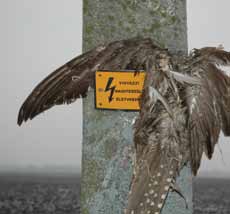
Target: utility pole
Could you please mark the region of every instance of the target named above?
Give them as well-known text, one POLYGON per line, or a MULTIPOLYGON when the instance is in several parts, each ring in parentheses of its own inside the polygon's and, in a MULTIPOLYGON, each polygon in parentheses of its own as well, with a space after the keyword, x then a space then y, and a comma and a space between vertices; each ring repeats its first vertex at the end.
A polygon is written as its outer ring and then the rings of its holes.
MULTIPOLYGON (((83 142, 82 165, 81 192, 81 214, 123 214, 124 209, 127 204, 127 200, 132 174, 133 138, 132 122, 138 114, 137 112, 95 110, 94 105, 94 90, 90 89, 87 98, 83 99, 83 142)), ((159 46, 168 48, 172 52, 181 52, 187 55, 187 39, 186 6, 186 0, 83 0, 83 50, 84 52, 100 44, 107 43, 112 41, 136 37, 139 36, 152 38, 159 46)), ((192 177, 190 167, 185 167, 182 171, 180 176, 177 180, 178 185, 181 187, 181 191, 186 198, 188 203, 188 208, 187 210, 183 199, 176 193, 170 193, 163 209, 163 214, 192 214, 192 177)))

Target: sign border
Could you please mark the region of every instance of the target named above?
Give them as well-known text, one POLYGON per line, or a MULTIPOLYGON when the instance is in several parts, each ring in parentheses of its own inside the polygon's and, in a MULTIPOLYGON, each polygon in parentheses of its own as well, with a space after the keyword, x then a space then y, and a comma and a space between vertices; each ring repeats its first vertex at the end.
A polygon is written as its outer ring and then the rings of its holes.
POLYGON ((94 108, 98 110, 115 111, 119 111, 134 112, 138 112, 141 110, 127 109, 121 109, 115 108, 117 109, 103 108, 98 108, 97 105, 97 101, 96 90, 97 86, 96 77, 97 72, 115 72, 120 73, 131 72, 136 73, 134 72, 139 73, 146 73, 146 71, 144 70, 112 70, 106 69, 108 70, 102 69, 103 70, 97 69, 99 70, 96 70, 94 77, 95 84, 94 91, 94 108))

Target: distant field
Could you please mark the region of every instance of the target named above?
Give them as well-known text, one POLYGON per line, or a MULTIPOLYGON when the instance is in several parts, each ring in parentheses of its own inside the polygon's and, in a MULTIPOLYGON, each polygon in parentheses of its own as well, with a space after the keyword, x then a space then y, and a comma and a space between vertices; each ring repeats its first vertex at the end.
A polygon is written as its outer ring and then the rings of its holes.
POLYGON ((78 176, 66 176, 38 175, 34 176, 30 175, 0 175, 0 214, 79 214, 79 186, 80 180, 78 176))
MULTIPOLYGON (((1 175, 0 173, 0 214, 79 214, 79 194, 80 178, 76 175, 66 176, 68 175, 23 175, 13 174, 1 175)), ((230 180, 224 179, 197 179, 194 186, 194 207, 195 211, 194 214, 230 214, 230 180)))
POLYGON ((195 214, 230 214, 230 179, 213 179, 204 178, 200 179, 197 179, 194 186, 194 202, 195 214))

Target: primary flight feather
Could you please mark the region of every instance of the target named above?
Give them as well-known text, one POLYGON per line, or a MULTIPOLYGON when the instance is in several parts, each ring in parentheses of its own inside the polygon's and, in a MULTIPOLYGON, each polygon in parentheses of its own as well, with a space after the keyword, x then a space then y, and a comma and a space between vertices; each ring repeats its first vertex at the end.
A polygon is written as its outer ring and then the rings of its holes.
POLYGON ((37 115, 53 106, 66 103, 69 104, 76 100, 77 98, 86 96, 89 86, 94 87, 94 74, 97 69, 101 69, 123 70, 128 68, 143 69, 146 58, 156 47, 149 38, 144 40, 136 39, 131 39, 133 40, 116 41, 105 46, 100 46, 73 59, 62 66, 48 76, 36 87, 25 101, 20 109, 18 117, 18 124, 21 125, 23 121, 34 118, 37 115))
POLYGON ((113 42, 107 45, 101 45, 92 50, 73 59, 52 73, 39 84, 31 93, 25 101, 20 109, 18 117, 18 125, 32 118, 57 104, 71 103, 80 97, 85 97, 89 87, 94 87, 95 70, 143 70, 147 72, 140 104, 140 113, 134 124, 134 140, 136 152, 136 159, 133 174, 133 178, 125 214, 160 213, 164 204, 170 189, 179 191, 175 186, 175 181, 183 166, 190 161, 193 173, 197 174, 203 153, 211 159, 221 131, 228 137, 230 133, 230 79, 226 73, 220 69, 220 66, 230 66, 230 53, 225 51, 221 48, 209 47, 194 50, 189 56, 184 56, 172 54, 167 50, 161 48, 154 44, 152 40, 148 39, 132 39, 113 42))

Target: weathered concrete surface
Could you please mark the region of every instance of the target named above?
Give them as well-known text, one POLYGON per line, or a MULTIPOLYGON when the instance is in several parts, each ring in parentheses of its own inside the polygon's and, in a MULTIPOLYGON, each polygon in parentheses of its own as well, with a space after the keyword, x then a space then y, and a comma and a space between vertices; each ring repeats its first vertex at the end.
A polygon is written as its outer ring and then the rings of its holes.
MULTIPOLYGON (((81 214, 122 214, 127 201, 127 197, 132 173, 132 151, 133 147, 132 130, 132 122, 138 112, 110 111, 102 111, 94 109, 94 93, 91 89, 87 98, 83 100, 83 141, 82 172, 81 195, 81 214)), ((139 36, 146 37, 150 37, 163 47, 167 47, 174 52, 180 51, 187 53, 186 0, 83 0, 83 50, 86 51, 100 44, 117 40, 139 36)), ((185 167, 179 180, 182 192, 186 195, 190 209, 185 209, 185 202, 176 194, 171 192, 163 211, 163 214, 192 214, 192 180, 190 170, 185 167)))

